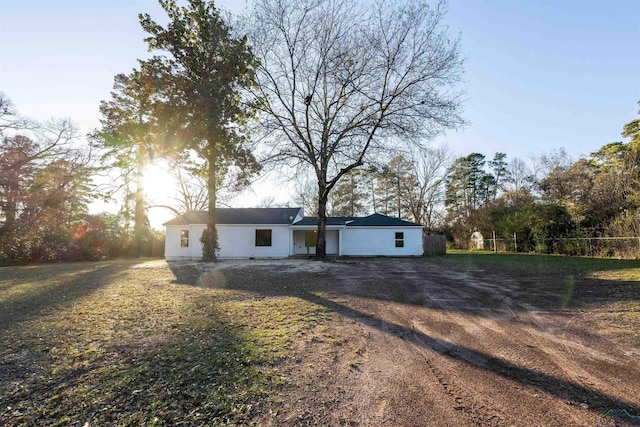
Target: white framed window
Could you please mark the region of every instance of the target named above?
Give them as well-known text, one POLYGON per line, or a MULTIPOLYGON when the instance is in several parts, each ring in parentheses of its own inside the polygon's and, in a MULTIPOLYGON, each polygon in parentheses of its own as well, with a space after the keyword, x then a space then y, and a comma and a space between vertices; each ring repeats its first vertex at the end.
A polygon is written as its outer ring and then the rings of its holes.
POLYGON ((404 247, 404 233, 402 232, 395 232, 395 246, 396 248, 400 248, 404 247))
POLYGON ((272 246, 272 230, 270 229, 256 229, 255 240, 255 246, 272 246))
POLYGON ((183 247, 188 247, 189 245, 189 230, 182 230, 180 236, 180 246, 183 247))

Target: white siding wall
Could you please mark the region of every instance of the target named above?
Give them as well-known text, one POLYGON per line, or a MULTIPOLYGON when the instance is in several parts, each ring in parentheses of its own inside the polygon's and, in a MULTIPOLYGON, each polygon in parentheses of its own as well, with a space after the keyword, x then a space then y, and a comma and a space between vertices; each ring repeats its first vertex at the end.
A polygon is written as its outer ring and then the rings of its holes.
POLYGON ((337 255, 339 252, 339 230, 326 230, 326 253, 330 255, 337 255))
POLYGON ((364 228, 348 227, 343 231, 342 254, 346 256, 421 256, 423 252, 422 243, 422 229, 417 227, 398 228, 394 227, 378 227, 364 228), (395 232, 404 232, 404 247, 399 248, 395 247, 395 232))
POLYGON ((205 226, 199 225, 185 225, 183 226, 166 226, 165 251, 165 258, 168 260, 195 259, 202 257, 202 246, 200 239, 205 226), (184 230, 189 231, 189 247, 181 247, 181 232, 184 230))
MULTIPOLYGON (((290 238, 290 231, 288 225, 218 225, 219 258, 281 258, 289 256, 290 238), (255 229, 272 229, 272 246, 255 246, 255 229)), ((200 239, 206 226, 202 225, 193 225, 189 226, 166 226, 165 255, 166 260, 197 259, 202 257, 202 245, 200 239), (180 246, 181 230, 189 230, 189 247, 185 248, 180 246)))
MULTIPOLYGON (((219 242, 220 250, 219 254, 220 258, 283 258, 290 255, 290 247, 295 243, 295 254, 306 253, 304 245, 304 231, 298 230, 294 232, 294 242, 291 242, 291 231, 287 225, 218 225, 219 242), (272 229, 272 247, 255 247, 255 229, 272 229)), ((419 256, 423 254, 422 241, 422 229, 417 227, 398 228, 392 227, 353 228, 348 227, 342 231, 342 255, 349 256, 419 256), (395 248, 395 232, 404 232, 404 248, 395 248)), ((202 246, 200 239, 205 228, 204 224, 189 226, 166 226, 165 255, 166 260, 197 259, 202 257, 202 246), (181 230, 189 230, 189 247, 184 248, 180 246, 181 230)), ((339 254, 339 230, 327 230, 327 254, 339 254)), ((315 248, 310 248, 310 253, 315 253, 315 248)))
POLYGON ((200 240, 203 234, 206 229, 206 225, 191 225, 191 234, 192 238, 190 240, 190 244, 191 248, 192 258, 198 259, 202 258, 203 252, 202 243, 200 240))
POLYGON ((220 250, 219 255, 220 258, 283 258, 289 256, 290 240, 290 230, 288 225, 217 225, 220 250), (255 239, 256 229, 264 230, 268 229, 272 230, 272 246, 255 246, 255 239))

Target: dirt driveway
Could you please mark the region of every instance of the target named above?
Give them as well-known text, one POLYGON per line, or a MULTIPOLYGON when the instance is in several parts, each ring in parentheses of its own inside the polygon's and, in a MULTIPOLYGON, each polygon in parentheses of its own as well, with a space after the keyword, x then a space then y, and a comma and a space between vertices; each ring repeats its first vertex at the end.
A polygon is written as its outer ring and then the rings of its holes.
POLYGON ((602 337, 584 322, 582 308, 560 309, 557 295, 546 295, 532 287, 525 292, 518 278, 484 271, 455 272, 421 259, 356 259, 331 264, 297 260, 277 261, 227 262, 211 265, 177 264, 172 267, 179 280, 192 281, 203 276, 224 275, 224 286, 245 290, 256 298, 276 298, 283 295, 293 295, 326 307, 331 312, 331 320, 321 333, 298 337, 290 356, 279 368, 283 376, 290 379, 257 420, 262 425, 451 426, 592 426, 608 410, 624 409, 633 414, 640 415, 640 350, 602 337))

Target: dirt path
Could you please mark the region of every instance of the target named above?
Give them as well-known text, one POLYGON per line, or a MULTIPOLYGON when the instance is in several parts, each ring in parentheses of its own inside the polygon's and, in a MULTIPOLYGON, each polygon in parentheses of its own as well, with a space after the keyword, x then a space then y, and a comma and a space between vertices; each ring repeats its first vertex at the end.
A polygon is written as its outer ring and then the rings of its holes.
POLYGON ((513 277, 480 272, 460 273, 444 270, 423 260, 374 259, 312 265, 297 263, 221 264, 229 283, 245 284, 247 290, 271 296, 292 293, 326 307, 333 312, 329 335, 335 340, 301 337, 290 360, 282 366, 283 373, 294 380, 282 390, 277 404, 258 420, 266 425, 446 426, 589 426, 609 409, 625 409, 633 414, 640 414, 640 350, 613 342, 582 326, 577 312, 550 307, 534 306, 525 298, 513 277))

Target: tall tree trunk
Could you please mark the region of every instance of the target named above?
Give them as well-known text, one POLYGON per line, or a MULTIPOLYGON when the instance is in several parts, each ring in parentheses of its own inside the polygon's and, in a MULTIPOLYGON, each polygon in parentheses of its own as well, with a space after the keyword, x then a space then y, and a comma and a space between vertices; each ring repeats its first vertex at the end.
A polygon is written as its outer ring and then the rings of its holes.
POLYGON ((18 207, 17 204, 17 200, 19 200, 20 189, 19 187, 20 181, 17 175, 13 175, 8 177, 7 178, 8 186, 5 195, 5 203, 3 207, 5 217, 4 230, 10 230, 14 225, 16 220, 18 207))
POLYGON ((5 221, 4 228, 8 230, 12 228, 15 222, 16 218, 17 207, 15 201, 13 200, 13 196, 10 191, 7 196, 7 200, 4 207, 5 221))
POLYGON ((203 261, 208 262, 216 261, 217 259, 216 251, 218 250, 218 242, 216 226, 216 207, 217 179, 216 174, 217 172, 215 160, 215 152, 211 147, 208 162, 208 172, 207 187, 209 199, 208 207, 207 226, 205 233, 203 252, 203 261))
POLYGON ((326 228, 327 216, 326 209, 328 198, 326 187, 319 185, 318 215, 318 223, 316 247, 316 260, 326 260, 326 228))
POLYGON ((137 256, 146 255, 146 248, 143 248, 143 244, 146 230, 146 219, 144 209, 144 186, 143 182, 144 166, 144 156, 142 144, 139 144, 136 162, 136 185, 135 200, 134 223, 134 237, 132 251, 132 255, 137 256))
POLYGON ((351 185, 351 189, 350 210, 350 216, 355 216, 355 203, 356 193, 355 188, 357 184, 355 180, 355 177, 353 173, 350 174, 351 185))
POLYGON ((376 203, 375 189, 375 185, 374 178, 372 178, 371 181, 371 188, 372 200, 374 214, 375 213, 379 212, 378 211, 376 203))
POLYGON ((397 175, 397 209, 398 215, 397 215, 400 220, 401 217, 401 198, 400 179, 400 175, 398 170, 397 175))

